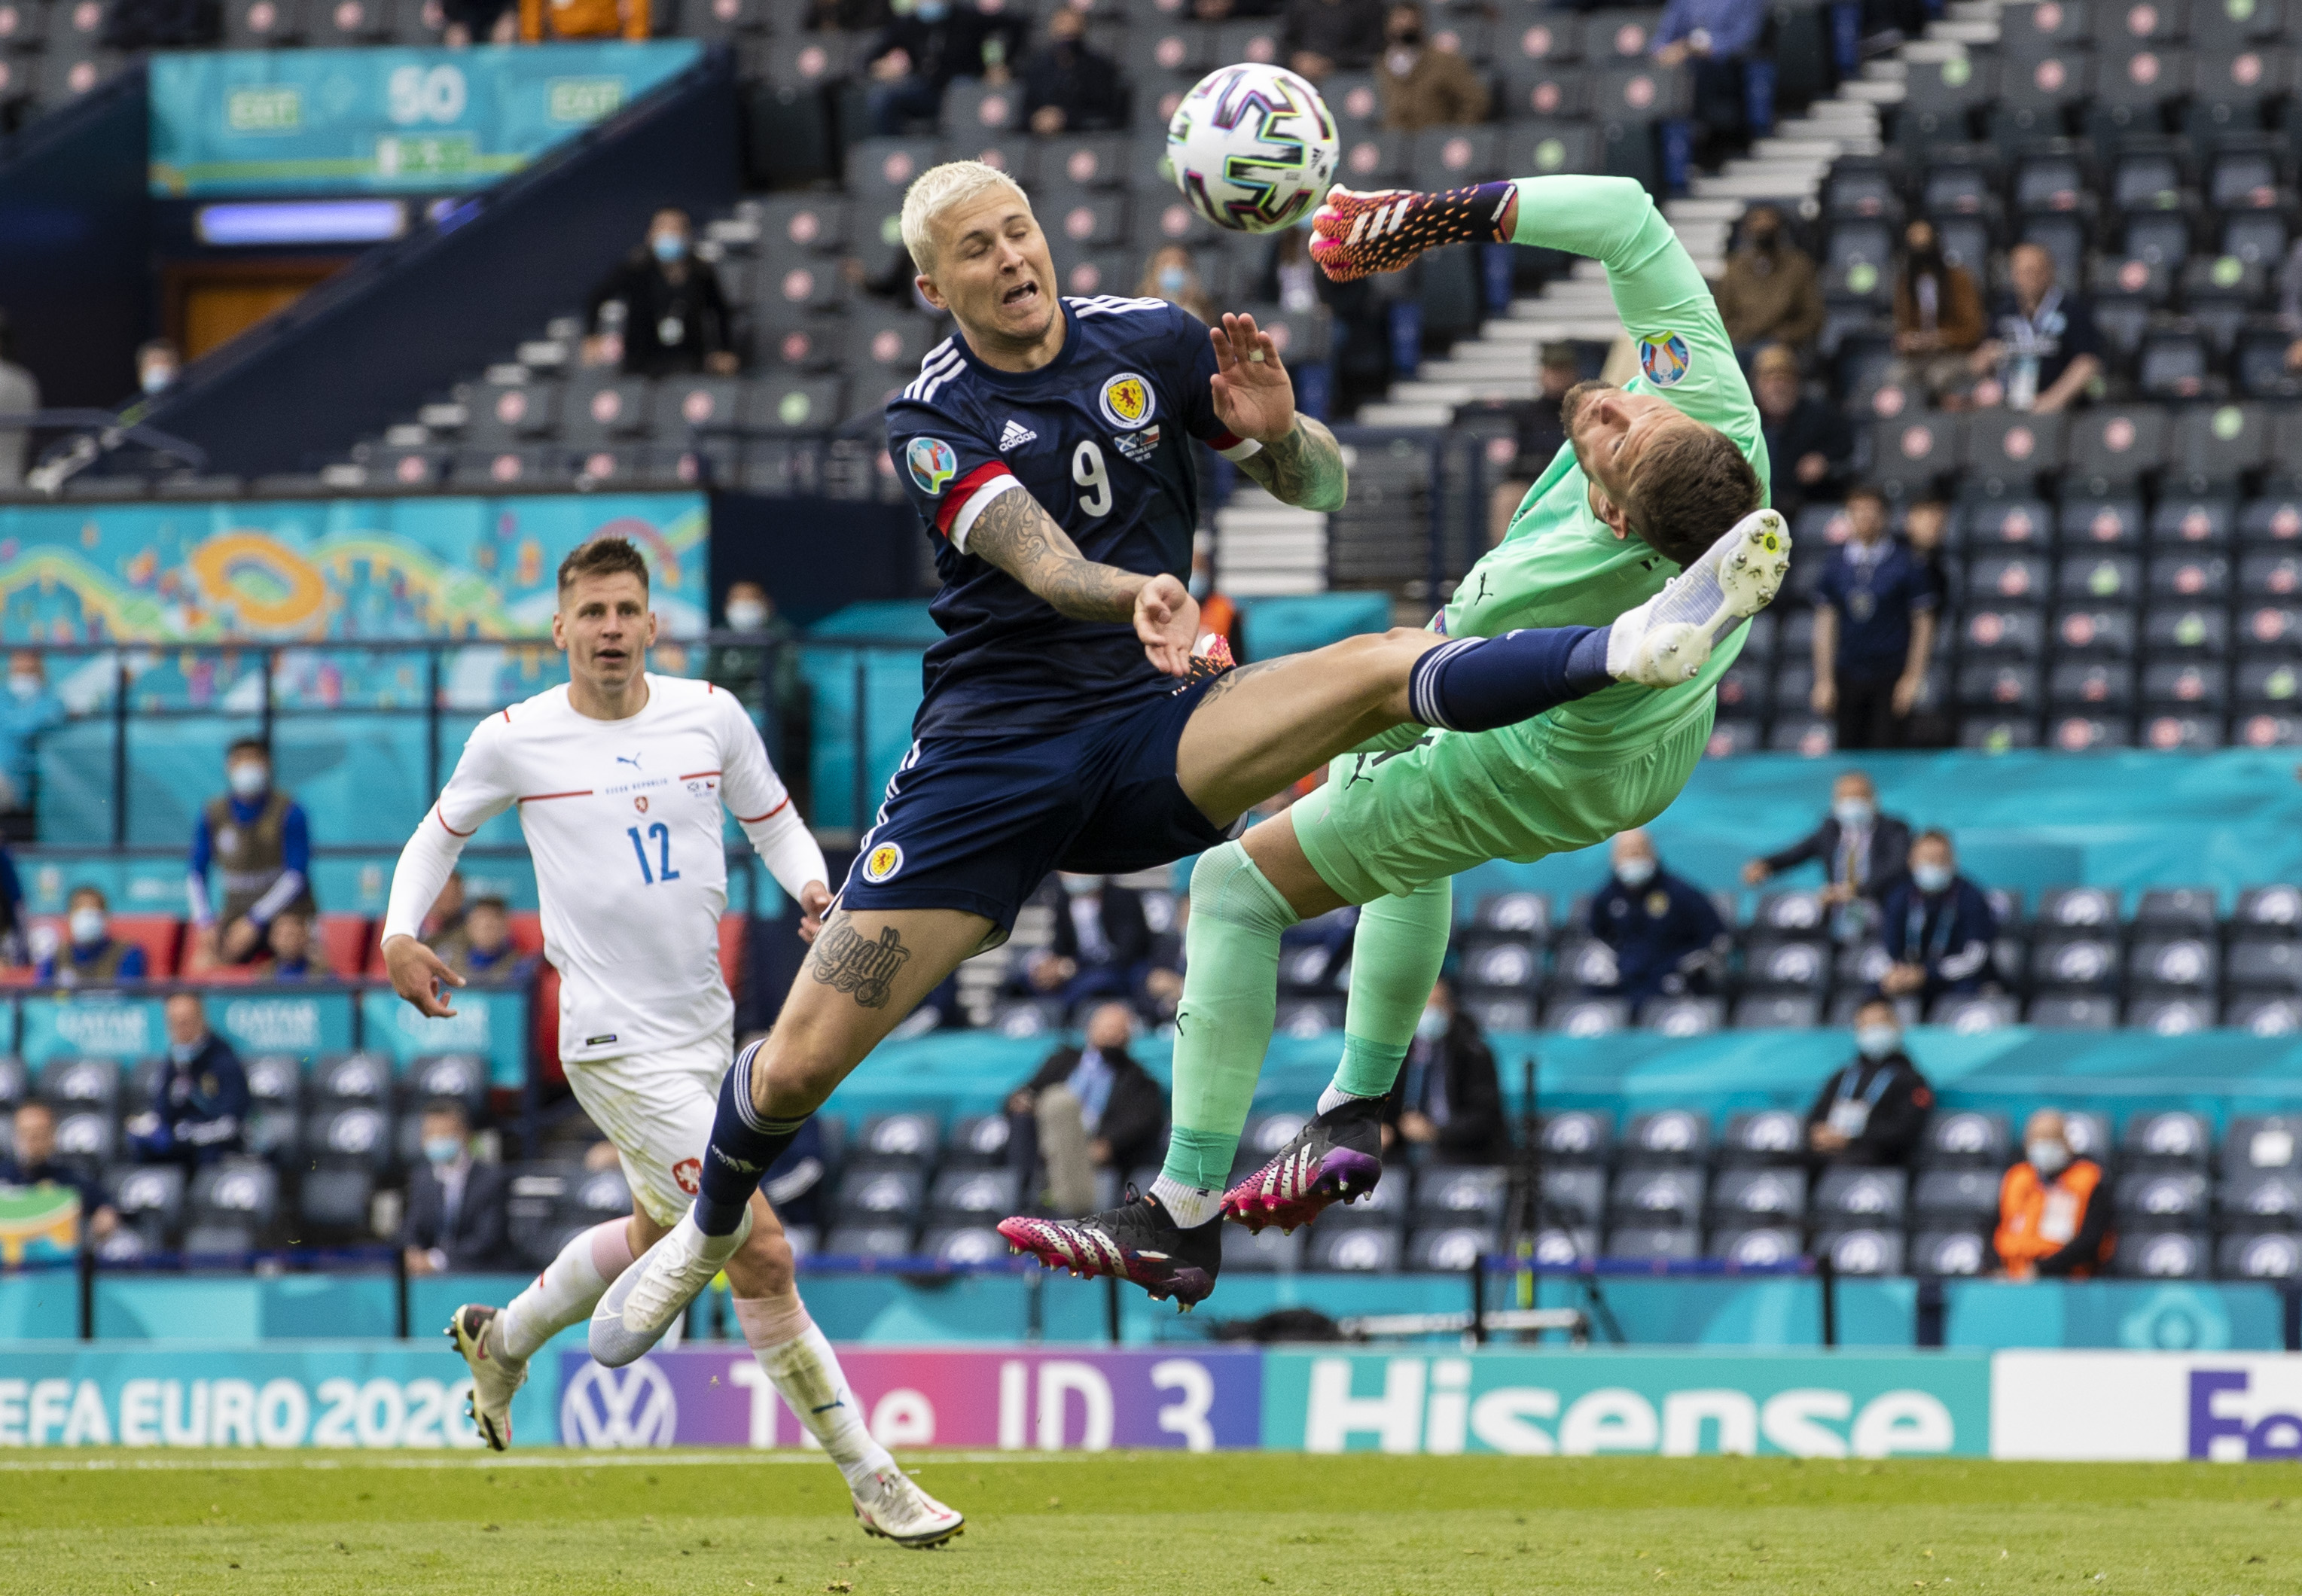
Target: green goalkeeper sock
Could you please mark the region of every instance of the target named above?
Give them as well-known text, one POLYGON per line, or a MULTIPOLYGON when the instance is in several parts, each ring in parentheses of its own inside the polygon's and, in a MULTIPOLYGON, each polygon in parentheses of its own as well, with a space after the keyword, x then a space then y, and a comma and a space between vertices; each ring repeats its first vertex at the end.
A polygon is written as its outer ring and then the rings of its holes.
POLYGON ((1177 1012, 1172 1096, 1174 1125, 1162 1174, 1153 1190, 1180 1224, 1192 1225, 1215 1216, 1275 1022, 1281 934, 1299 919, 1235 840, 1203 853, 1192 874, 1184 991, 1177 1012))
POLYGON ((1451 921, 1451 881, 1443 878, 1403 896, 1386 896, 1363 906, 1354 944, 1343 1054, 1333 1080, 1318 1105, 1323 1113, 1347 1096, 1380 1097, 1390 1092, 1445 958, 1451 921))

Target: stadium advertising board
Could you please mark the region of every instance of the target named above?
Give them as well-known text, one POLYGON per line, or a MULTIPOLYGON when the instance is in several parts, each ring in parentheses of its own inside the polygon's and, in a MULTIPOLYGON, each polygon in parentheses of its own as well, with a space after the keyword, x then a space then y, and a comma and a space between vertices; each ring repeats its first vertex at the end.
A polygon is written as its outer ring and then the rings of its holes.
POLYGON ((507 176, 693 64, 702 47, 693 40, 560 42, 519 48, 443 49, 386 47, 156 54, 150 63, 149 190, 157 198, 235 195, 463 191, 484 188, 507 176))
MULTIPOLYGON (((33 995, 21 999, 20 1056, 35 1068, 58 1057, 97 1057, 139 1063, 164 1051, 164 1000, 94 992, 88 995, 33 995)), ((342 993, 232 992, 226 987, 207 996, 208 1021, 245 1057, 282 1054, 301 1057, 350 1051, 354 1045, 352 998, 342 993)))
MULTIPOLYGON (((160 1350, 82 1348, 40 1343, 0 1357, 0 1448, 102 1446, 479 1449, 483 1443, 463 1412, 470 1378, 433 1347, 356 1341, 334 1348, 311 1344, 291 1348, 187 1345, 160 1350)), ((513 1424, 548 1440, 557 1391, 554 1373, 543 1361, 514 1403, 513 1424)))
MULTIPOLYGON (((1133 1449, 1236 1449, 1263 1445, 1260 1390, 1264 1356, 1254 1350, 887 1350, 845 1348, 841 1362, 875 1434, 889 1447, 971 1447, 1042 1450, 1133 1449)), ((610 1449, 667 1445, 792 1446, 803 1435, 749 1352, 738 1345, 660 1351, 621 1371, 604 1368, 579 1351, 561 1355, 559 1421, 562 1444, 610 1449)))
POLYGON ((525 1079, 529 1008, 526 993, 517 989, 487 989, 473 987, 454 993, 455 1015, 444 1018, 423 1016, 390 990, 370 990, 360 994, 362 1046, 391 1057, 402 1071, 416 1059, 437 1054, 465 1054, 487 1057, 491 1086, 517 1088, 525 1079))
POLYGON ((1987 1358, 1974 1355, 1775 1355, 1590 1351, 1568 1356, 1508 1353, 1440 1356, 1273 1352, 1264 1365, 1264 1445, 1275 1449, 1542 1455, 1735 1453, 1819 1457, 1985 1455, 1989 1430, 1990 1373, 1987 1358))
MULTIPOLYGON (((548 633, 559 561, 582 542, 602 533, 629 537, 650 559, 652 601, 668 637, 696 635, 708 623, 708 509, 699 493, 0 506, 0 642, 21 643, 288 641, 533 637, 548 633)), ((422 670, 397 657, 332 654, 284 664, 273 691, 280 708, 384 709, 422 706, 422 670)), ((235 682, 217 676, 213 656, 131 660, 135 707, 232 709, 253 715, 258 702, 223 703, 235 682)), ((450 703, 485 711, 534 691, 498 651, 474 648, 453 656, 445 688, 450 703)), ((88 691, 107 692, 113 667, 100 660, 88 691)), ((58 687, 71 708, 77 685, 67 677, 58 687)))
POLYGON ((1992 1456, 2014 1459, 2302 1461, 2302 1355, 2025 1351, 2001 1352, 1993 1357, 1992 1456))

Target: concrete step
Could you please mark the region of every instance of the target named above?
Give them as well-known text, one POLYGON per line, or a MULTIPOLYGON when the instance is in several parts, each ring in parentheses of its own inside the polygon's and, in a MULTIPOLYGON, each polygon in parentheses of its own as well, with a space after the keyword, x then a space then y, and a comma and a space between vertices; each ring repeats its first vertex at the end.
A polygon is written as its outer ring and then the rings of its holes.
MULTIPOLYGON (((1453 407, 1449 406, 1384 400, 1361 406, 1357 417, 1364 424, 1390 426, 1447 426, 1453 418, 1453 407)), ((1231 579, 1229 564, 1225 563, 1225 587, 1237 589, 1231 579)))
POLYGON ((1886 83, 1858 81, 1842 83, 1839 93, 1842 97, 1880 105, 1899 104, 1904 97, 1903 86, 1899 83, 1886 83))
POLYGON ((1861 74, 1863 80, 1872 81, 1902 81, 1907 79, 1908 63, 1898 56, 1876 59, 1862 64, 1861 74))
POLYGON ((1949 42, 1974 46, 1986 46, 1995 42, 2000 37, 2001 28, 1997 20, 1937 20, 1928 25, 1925 40, 1920 43, 1949 42))

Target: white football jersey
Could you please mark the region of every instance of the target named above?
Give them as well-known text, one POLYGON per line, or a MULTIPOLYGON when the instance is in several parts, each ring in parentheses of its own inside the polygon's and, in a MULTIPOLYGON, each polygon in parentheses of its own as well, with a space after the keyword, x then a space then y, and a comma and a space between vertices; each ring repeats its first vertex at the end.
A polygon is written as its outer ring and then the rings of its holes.
POLYGON ((707 682, 649 675, 647 707, 623 721, 593 720, 573 710, 564 685, 491 715, 475 728, 433 814, 458 838, 515 803, 536 871, 547 958, 560 975, 559 1051, 573 1063, 683 1046, 730 1026, 734 1006, 718 961, 718 927, 727 897, 722 804, 742 821, 760 822, 787 806, 791 797, 769 762, 759 733, 734 696, 707 682))

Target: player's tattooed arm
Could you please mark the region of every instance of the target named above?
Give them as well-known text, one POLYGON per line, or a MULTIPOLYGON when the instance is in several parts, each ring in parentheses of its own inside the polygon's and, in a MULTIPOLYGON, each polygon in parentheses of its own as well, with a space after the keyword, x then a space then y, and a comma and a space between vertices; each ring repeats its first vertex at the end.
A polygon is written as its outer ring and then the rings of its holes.
POLYGON ((1348 496, 1348 471, 1338 441, 1323 424, 1298 414, 1288 433, 1240 463, 1239 469, 1286 504, 1328 513, 1341 508, 1348 496))
POLYGON ((1004 570, 1063 615, 1083 620, 1125 621, 1133 616, 1137 595, 1147 579, 1140 575, 1087 559, 1063 529, 1028 491, 1009 490, 987 504, 967 536, 966 550, 1004 570))
POLYGON ((982 510, 967 537, 967 550, 1009 574, 1061 614, 1077 619, 1132 623, 1152 664, 1168 676, 1182 676, 1189 671, 1197 622, 1197 607, 1181 583, 1170 575, 1145 575, 1088 559, 1053 517, 1025 491, 1015 489, 999 494, 982 510))

